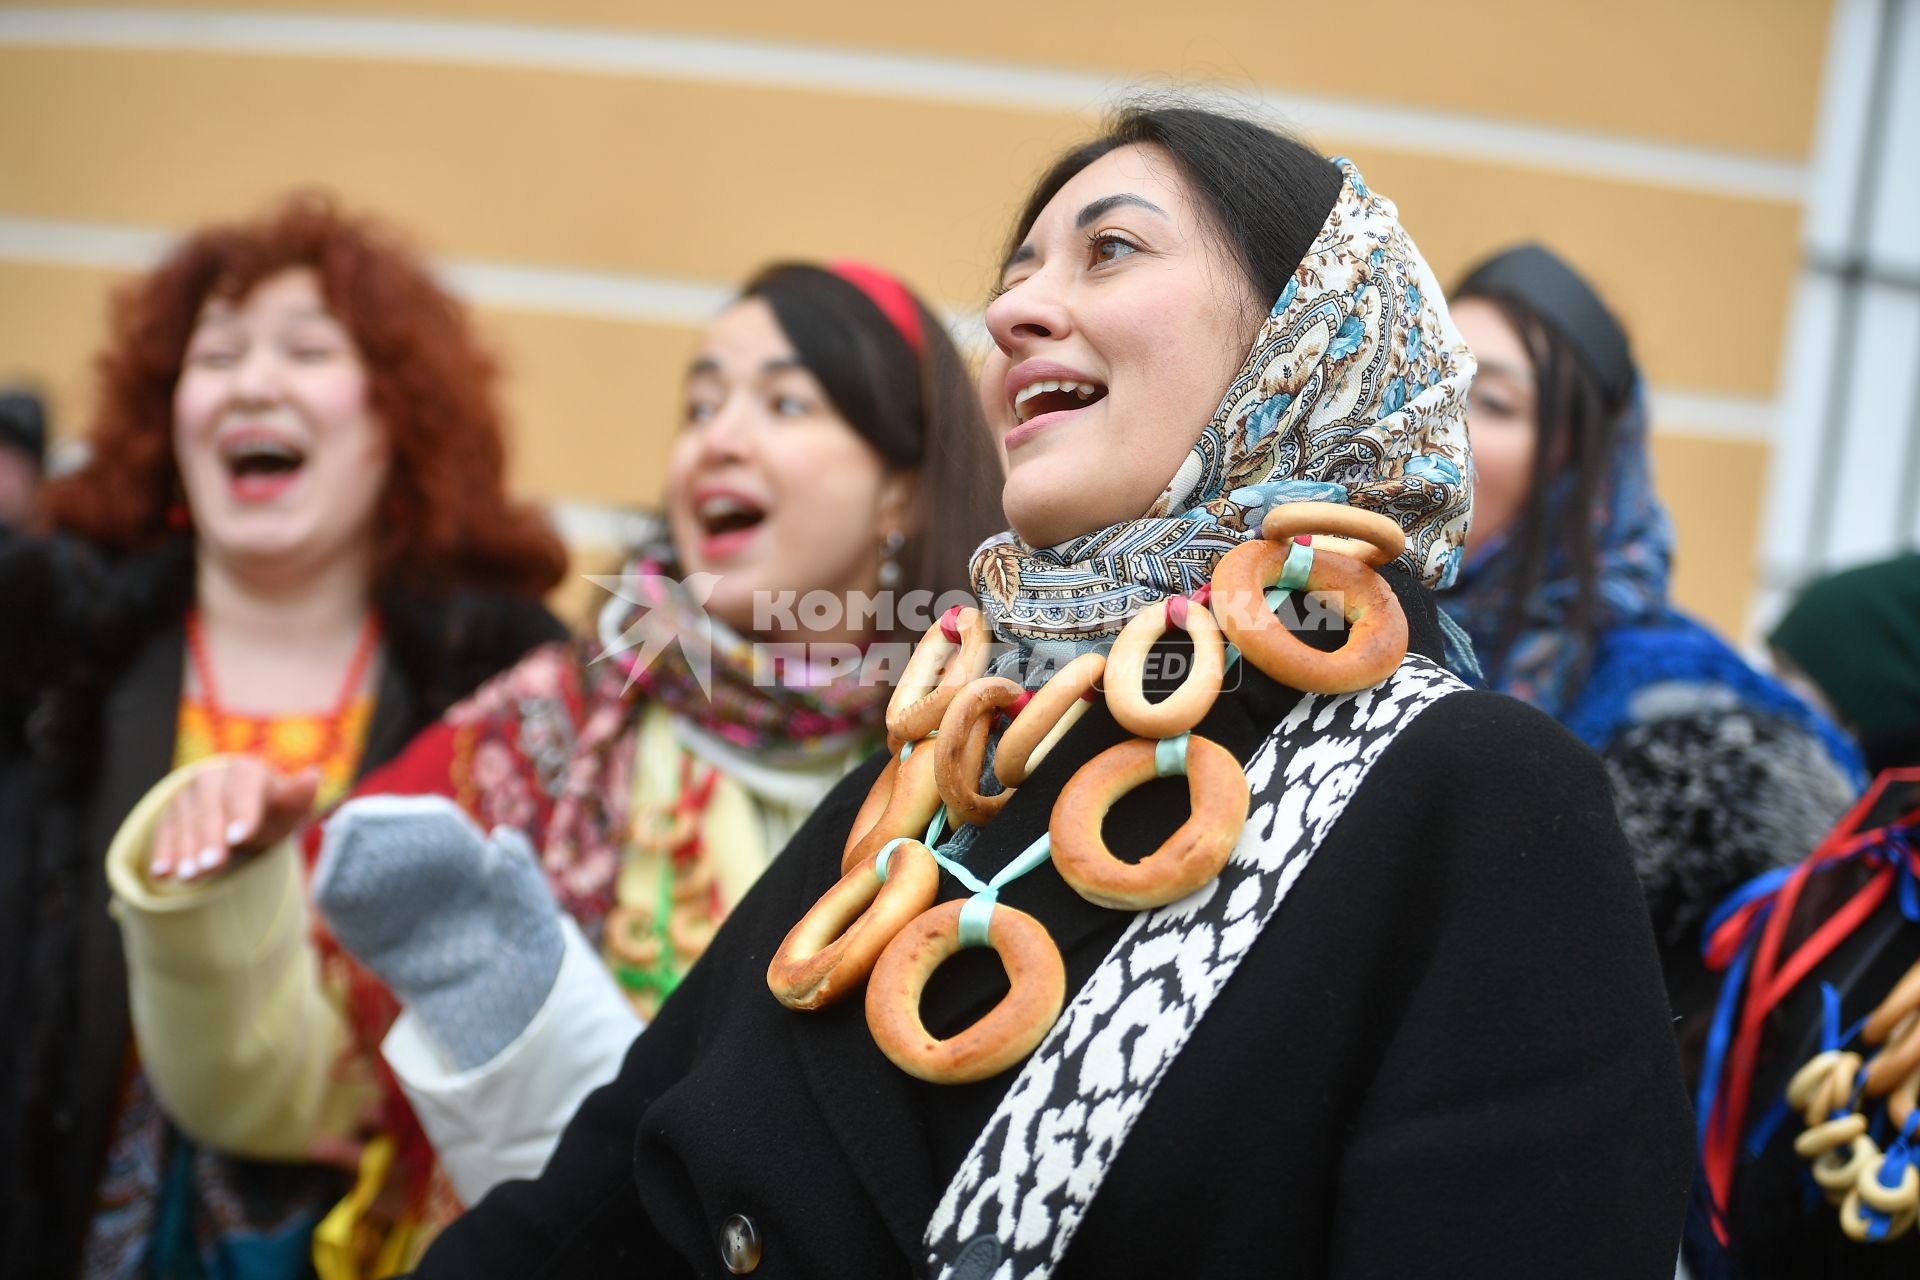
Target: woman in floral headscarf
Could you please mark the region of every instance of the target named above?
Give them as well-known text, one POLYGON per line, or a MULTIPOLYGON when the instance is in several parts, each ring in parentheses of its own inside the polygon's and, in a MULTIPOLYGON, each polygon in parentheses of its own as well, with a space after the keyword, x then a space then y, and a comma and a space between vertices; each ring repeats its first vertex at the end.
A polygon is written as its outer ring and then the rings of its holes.
MULTIPOLYGON (((1464 1275, 1670 1277, 1689 1173, 1686 1107, 1644 910, 1599 766, 1561 727, 1517 701, 1466 690, 1445 668, 1432 588, 1451 570, 1470 512, 1464 414, 1472 361, 1396 212, 1353 168, 1247 122, 1188 108, 1136 110, 1052 167, 1025 207, 987 323, 993 338, 980 393, 1010 460, 1003 501, 1012 526, 973 561, 984 616, 1034 699, 984 677, 899 694, 888 718, 897 749, 836 789, 737 910, 607 1087, 586 1101, 539 1180, 499 1187, 427 1252, 420 1277, 748 1274, 870 1276, 1464 1275), (1301 681, 1373 655, 1378 619, 1404 614, 1407 642, 1339 689, 1308 693, 1269 675, 1297 601, 1235 584, 1235 565, 1277 569, 1280 587, 1340 580, 1352 638, 1314 634, 1301 681), (1167 626, 1190 630, 1194 670, 1225 672, 1217 697, 1196 677, 1158 704, 1144 699, 1142 637, 1167 626), (1074 664, 1110 648, 1103 693, 1036 766, 1030 740, 1080 699, 1074 664), (897 802, 928 753, 945 807, 932 817, 897 802), (1018 786, 1002 801, 974 768, 988 740, 1018 786), (1208 618, 1259 647, 1214 667, 1208 618), (1205 846, 1198 889, 1168 884, 1165 873, 1205 846), (1088 875, 1151 888, 1093 899, 1088 875), (1137 780, 1191 771, 1192 815, 1177 783, 1137 780), (1322 537, 1360 529, 1376 550, 1322 537)), ((923 651, 972 677, 987 661, 967 614, 933 631, 923 651)))
POLYGON ((1460 579, 1441 604, 1469 632, 1490 686, 1540 706, 1602 755, 1648 900, 1675 1011, 1690 1016, 1711 1001, 1713 984, 1700 961, 1700 925, 1723 896, 1755 874, 1805 856, 1838 818, 1863 783, 1857 749, 1831 723, 1668 602, 1672 528, 1651 484, 1643 386, 1623 330, 1588 283, 1550 251, 1530 244, 1507 251, 1476 267, 1451 295, 1455 317, 1481 365, 1469 408, 1478 478, 1475 519, 1460 579))

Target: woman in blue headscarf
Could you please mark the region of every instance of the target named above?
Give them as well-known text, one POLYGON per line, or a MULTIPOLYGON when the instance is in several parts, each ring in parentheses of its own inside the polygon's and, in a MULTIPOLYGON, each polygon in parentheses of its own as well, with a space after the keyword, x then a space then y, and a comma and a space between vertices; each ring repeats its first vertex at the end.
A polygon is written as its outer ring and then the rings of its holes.
POLYGON ((1699 961, 1699 925, 1724 894, 1756 872, 1805 856, 1864 782, 1857 750, 1832 724, 1668 601, 1672 527, 1650 481, 1644 388, 1624 331, 1586 280, 1548 249, 1526 244, 1482 262, 1451 294, 1456 322, 1480 363, 1469 401, 1469 425, 1477 474, 1475 513, 1464 564, 1442 607, 1469 633, 1488 685, 1545 709, 1603 756, 1648 900, 1676 1012, 1691 1013, 1711 1001, 1711 981, 1699 961))

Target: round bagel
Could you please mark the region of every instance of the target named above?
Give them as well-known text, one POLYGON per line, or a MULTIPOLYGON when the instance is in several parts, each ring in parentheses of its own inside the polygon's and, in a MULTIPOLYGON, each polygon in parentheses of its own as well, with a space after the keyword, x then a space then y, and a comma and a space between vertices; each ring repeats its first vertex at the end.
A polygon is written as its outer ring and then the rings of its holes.
POLYGON ((1920 962, 1908 969, 1892 990, 1874 1009, 1862 1029, 1862 1037, 1870 1046, 1884 1043, 1903 1020, 1920 1007, 1920 962))
POLYGON ((1262 535, 1267 541, 1284 544, 1302 536, 1310 537, 1316 550, 1329 550, 1358 559, 1375 569, 1400 557, 1406 549, 1406 535, 1400 525, 1389 516, 1340 503, 1298 502, 1284 503, 1269 511, 1262 521, 1262 535))
POLYGON ((1883 1047, 1868 1063, 1864 1089, 1871 1097, 1889 1094, 1899 1082, 1920 1067, 1920 1014, 1910 1011, 1889 1034, 1883 1047))
POLYGON ((1804 1159, 1811 1160, 1826 1152, 1853 1142, 1866 1133, 1867 1122, 1864 1116, 1854 1113, 1830 1120, 1806 1130, 1795 1139, 1794 1148, 1796 1153, 1804 1159))
POLYGON ((1335 594, 1350 631, 1344 646, 1332 652, 1319 652, 1294 636, 1265 604, 1265 589, 1280 579, 1291 545, 1257 541, 1243 544, 1220 559, 1213 574, 1212 612, 1226 635, 1248 661, 1276 681, 1306 692, 1330 694, 1351 692, 1377 685, 1391 675, 1405 657, 1408 640, 1407 621, 1397 598, 1384 579, 1361 563, 1339 554, 1316 552, 1305 590, 1335 594))
POLYGON ((1017 715, 1002 736, 995 758, 995 775, 1005 787, 1022 785, 1055 745, 1091 706, 1088 696, 1100 686, 1108 661, 1101 653, 1083 653, 1054 673, 1017 715))
POLYGON ((965 1084, 989 1078, 1017 1064, 1035 1049, 1058 1018, 1065 1000, 1065 970, 1059 951, 1045 928, 1030 915, 1003 905, 995 906, 988 928, 988 943, 1000 956, 1010 983, 1008 995, 972 1025, 947 1039, 937 1039, 927 1031, 919 1011, 925 985, 938 966, 961 949, 958 929, 963 900, 952 900, 930 909, 911 922, 887 945, 873 971, 867 987, 866 1015, 875 1043, 896 1066, 920 1079, 939 1084, 965 1084))
MULTIPOLYGON (((1857 1189, 1848 1194, 1841 1206, 1840 1217, 1843 1232, 1855 1242, 1868 1242, 1873 1223, 1865 1216, 1865 1204, 1857 1189)), ((1911 1208, 1894 1216, 1880 1242, 1890 1242, 1899 1238, 1912 1229, 1916 1221, 1917 1211, 1911 1208)))
POLYGON ((618 959, 643 968, 649 968, 659 961, 662 943, 654 926, 654 914, 650 908, 639 906, 617 906, 609 913, 604 924, 604 935, 607 947, 618 959))
POLYGON ((1229 857, 1247 817, 1251 797, 1243 769, 1229 751, 1202 737, 1189 737, 1187 772, 1192 811, 1187 820, 1156 851, 1134 864, 1114 857, 1101 832, 1110 807, 1134 788, 1158 775, 1155 743, 1139 738, 1110 747, 1080 769, 1068 783, 1055 804, 1050 823, 1051 856, 1061 877, 1084 898, 1101 906, 1122 910, 1138 910, 1162 905, 1190 894, 1215 878, 1229 857))
POLYGON ((767 967, 769 989, 784 1006, 798 1010, 818 1009, 843 997, 865 980, 889 941, 933 904, 938 892, 939 868, 925 845, 909 839, 893 847, 884 879, 873 856, 865 859, 834 884, 790 930, 767 967))
POLYGON ((922 636, 889 702, 886 723, 891 743, 916 742, 936 730, 949 703, 962 687, 983 674, 990 658, 989 645, 992 636, 979 609, 970 607, 953 610, 922 636), (947 635, 949 619, 958 638, 957 642, 947 635))
POLYGON ((1108 709, 1124 729, 1145 738, 1168 738, 1193 729, 1211 708, 1222 687, 1225 670, 1225 648, 1219 627, 1205 606, 1189 601, 1184 606, 1185 616, 1182 625, 1192 641, 1193 665, 1176 689, 1160 702, 1149 702, 1143 688, 1151 649, 1169 630, 1170 599, 1146 606, 1129 621, 1112 644, 1107 659, 1104 682, 1108 709))
POLYGON ((1836 1202, 1855 1186, 1864 1170, 1871 1164, 1877 1168, 1879 1151, 1871 1138, 1863 1136, 1850 1143, 1830 1149, 1813 1160, 1812 1170, 1815 1180, 1836 1202))
POLYGON ((924 835, 941 802, 935 779, 936 752, 924 742, 911 751, 903 765, 897 753, 891 757, 857 813, 843 851, 842 871, 847 872, 892 840, 901 837, 917 838, 924 835))
POLYGON ((1885 1155, 1875 1152, 1872 1160, 1863 1162, 1857 1174, 1857 1184, 1861 1196, 1868 1206, 1890 1216, 1911 1210, 1920 1205, 1920 1171, 1911 1163, 1906 1164, 1893 1187, 1888 1187, 1881 1181, 1881 1173, 1886 1161, 1885 1155))
POLYGON ((1001 677, 984 676, 968 684, 949 704, 934 742, 936 790, 952 815, 960 821, 977 827, 991 820, 1012 796, 1012 787, 987 797, 978 789, 995 712, 1016 702, 1025 692, 1018 683, 1001 677))

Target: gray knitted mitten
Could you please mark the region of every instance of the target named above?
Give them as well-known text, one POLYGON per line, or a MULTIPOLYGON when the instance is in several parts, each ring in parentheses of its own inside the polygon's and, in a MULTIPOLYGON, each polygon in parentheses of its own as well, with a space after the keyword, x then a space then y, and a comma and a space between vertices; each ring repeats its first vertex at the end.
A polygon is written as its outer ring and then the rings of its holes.
POLYGON ((380 978, 419 1019, 430 1037, 460 1071, 491 1059, 525 1029, 553 986, 565 948, 556 908, 530 844, 519 832, 501 826, 488 838, 455 803, 439 796, 376 796, 351 801, 329 819, 313 884, 313 898, 341 944, 380 978))

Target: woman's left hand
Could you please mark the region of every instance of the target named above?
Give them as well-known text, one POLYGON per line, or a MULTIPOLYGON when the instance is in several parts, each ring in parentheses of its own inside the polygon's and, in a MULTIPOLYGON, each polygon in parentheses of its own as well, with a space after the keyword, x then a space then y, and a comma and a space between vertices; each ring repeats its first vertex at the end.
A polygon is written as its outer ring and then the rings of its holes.
POLYGON ((249 756, 236 756, 205 768, 171 799, 161 817, 148 874, 152 880, 191 880, 228 867, 236 855, 265 850, 290 835, 312 813, 319 782, 318 772, 310 769, 291 776, 280 774, 265 762, 249 756))

